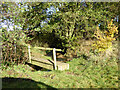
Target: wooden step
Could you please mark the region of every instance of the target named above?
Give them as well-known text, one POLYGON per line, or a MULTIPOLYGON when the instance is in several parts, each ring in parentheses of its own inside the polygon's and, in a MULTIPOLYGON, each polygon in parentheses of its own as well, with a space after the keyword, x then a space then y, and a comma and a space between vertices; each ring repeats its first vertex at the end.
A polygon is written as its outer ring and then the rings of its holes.
MULTIPOLYGON (((53 61, 41 58, 37 58, 33 57, 31 59, 31 64, 39 66, 50 70, 54 70, 55 66, 54 68, 54 62, 53 61)), ((64 70, 68 70, 69 68, 69 64, 57 61, 56 64, 57 62, 57 70, 62 70, 60 71, 64 70)))

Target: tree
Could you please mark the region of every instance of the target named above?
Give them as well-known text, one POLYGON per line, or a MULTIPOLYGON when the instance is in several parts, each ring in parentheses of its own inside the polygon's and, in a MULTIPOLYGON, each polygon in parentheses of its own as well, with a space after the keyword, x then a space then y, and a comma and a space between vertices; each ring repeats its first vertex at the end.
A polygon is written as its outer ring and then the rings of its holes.
MULTIPOLYGON (((38 34, 41 32, 46 32, 51 33, 58 37, 65 42, 61 43, 64 48, 69 48, 73 49, 77 46, 79 46, 79 44, 77 43, 79 40, 84 38, 87 39, 93 38, 94 32, 96 30, 96 26, 98 26, 99 24, 100 30, 103 30, 107 28, 107 21, 109 21, 119 15, 118 9, 119 4, 117 1, 116 3, 110 2, 71 2, 57 3, 59 2, 53 3, 48 3, 42 2, 38 3, 34 2, 35 3, 22 3, 21 6, 23 6, 27 5, 27 11, 24 7, 23 10, 21 7, 19 15, 18 15, 14 18, 15 22, 20 24, 25 33, 29 35, 29 36, 34 35, 32 36, 33 38, 36 33, 38 34), (55 9, 57 8, 60 10, 53 13, 50 15, 47 14, 46 10, 51 7, 52 5, 55 9), (47 21, 47 22, 42 28, 41 26, 41 22, 44 22, 42 21, 47 21)), ((55 43, 54 41, 53 44, 55 43)))
MULTIPOLYGON (((0 37, 2 40, 1 39, 2 45, 2 57, 3 57, 1 61, 2 62, 2 66, 7 65, 5 66, 17 63, 21 63, 26 60, 24 56, 23 50, 24 46, 23 48, 19 43, 26 38, 21 29, 20 30, 20 26, 19 28, 14 27, 17 25, 21 25, 17 22, 20 21, 19 14, 18 16, 20 10, 21 12, 21 9, 16 10, 18 7, 19 6, 15 3, 9 3, 5 2, 7 3, 1 3, 0 6, 1 10, 0 12, 1 16, 1 20, 0 25, 1 23, 0 31, 2 35, 0 37)), ((2 68, 4 68, 3 66, 2 68)))

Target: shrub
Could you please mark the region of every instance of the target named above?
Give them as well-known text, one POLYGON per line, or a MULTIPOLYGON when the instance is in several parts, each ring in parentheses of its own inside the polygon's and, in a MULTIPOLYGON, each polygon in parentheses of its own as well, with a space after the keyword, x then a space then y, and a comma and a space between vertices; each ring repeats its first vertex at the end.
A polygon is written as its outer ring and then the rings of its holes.
POLYGON ((107 50, 105 49, 111 49, 112 47, 112 41, 116 40, 115 36, 114 38, 115 34, 118 34, 118 29, 117 31, 118 26, 117 28, 113 23, 113 20, 110 20, 112 21, 108 23, 108 27, 107 25, 108 30, 105 30, 105 32, 100 31, 99 27, 97 27, 97 29, 94 34, 94 36, 98 39, 94 42, 93 47, 93 49, 97 51, 98 52, 103 52, 107 50))
POLYGON ((22 42, 23 43, 25 38, 25 34, 20 31, 21 30, 9 31, 9 33, 6 29, 2 29, 2 37, 1 35, 2 41, 2 67, 3 65, 6 69, 6 67, 14 64, 24 63, 25 59, 26 60, 24 56, 26 54, 22 51, 25 50, 25 47, 22 46, 22 42))

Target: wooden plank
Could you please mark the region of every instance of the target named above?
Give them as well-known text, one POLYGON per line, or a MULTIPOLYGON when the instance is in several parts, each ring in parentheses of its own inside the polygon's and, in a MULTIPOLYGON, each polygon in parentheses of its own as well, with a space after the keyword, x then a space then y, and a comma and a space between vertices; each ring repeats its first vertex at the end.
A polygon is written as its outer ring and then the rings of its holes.
MULTIPOLYGON (((32 59, 30 60, 32 60, 31 64, 39 66, 50 70, 54 70, 55 66, 54 68, 54 62, 51 61, 46 59, 40 58, 38 59, 34 57, 32 57, 32 59)), ((69 68, 69 64, 60 62, 58 61, 56 61, 57 65, 56 66, 56 70, 62 70, 60 71, 64 70, 68 70, 69 68)))
POLYGON ((45 63, 46 64, 50 64, 51 65, 52 64, 53 66, 54 62, 53 61, 41 58, 37 59, 39 58, 32 57, 32 59, 31 57, 32 61, 36 61, 45 63))
POLYGON ((32 57, 32 61, 31 64, 39 66, 50 70, 54 70, 54 63, 51 61, 46 59, 40 58, 39 59, 34 57, 32 57))
MULTIPOLYGON (((55 48, 50 48, 38 47, 31 47, 37 49, 49 50, 53 50, 55 48)), ((30 45, 23 42, 22 45, 26 46, 27 47, 30 45)), ((60 49, 56 49, 56 51, 63 51, 60 49)))
POLYGON ((34 61, 32 60, 31 64, 39 66, 50 70, 54 70, 54 66, 51 64, 52 65, 42 63, 38 61, 34 61))
MULTIPOLYGON (((49 50, 53 50, 55 48, 49 48, 39 47, 35 47, 33 48, 38 49, 49 50)), ((60 49, 56 49, 56 51, 63 51, 60 49)))

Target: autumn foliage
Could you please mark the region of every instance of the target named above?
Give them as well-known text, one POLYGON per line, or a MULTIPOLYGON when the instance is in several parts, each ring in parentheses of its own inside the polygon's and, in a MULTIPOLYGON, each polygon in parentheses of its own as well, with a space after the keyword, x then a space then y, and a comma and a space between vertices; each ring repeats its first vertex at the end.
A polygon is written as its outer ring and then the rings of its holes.
POLYGON ((117 27, 113 24, 113 20, 112 18, 111 22, 108 23, 107 30, 106 29, 103 33, 99 28, 98 26, 97 29, 94 34, 94 36, 98 39, 94 42, 93 46, 95 51, 96 49, 97 51, 98 52, 103 52, 107 49, 111 49, 112 47, 112 41, 116 40, 115 36, 114 38, 115 34, 118 34, 118 29, 117 31, 118 27, 117 27))

